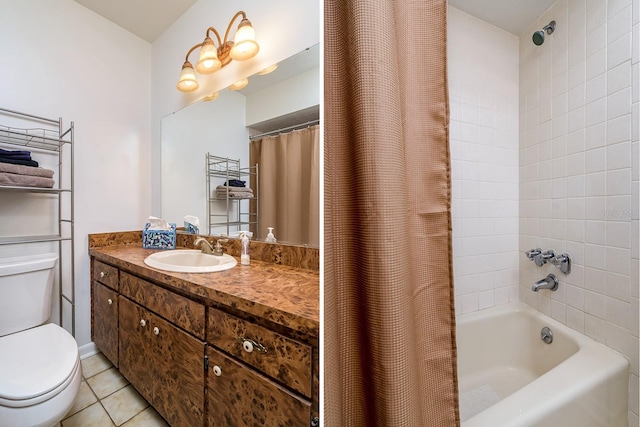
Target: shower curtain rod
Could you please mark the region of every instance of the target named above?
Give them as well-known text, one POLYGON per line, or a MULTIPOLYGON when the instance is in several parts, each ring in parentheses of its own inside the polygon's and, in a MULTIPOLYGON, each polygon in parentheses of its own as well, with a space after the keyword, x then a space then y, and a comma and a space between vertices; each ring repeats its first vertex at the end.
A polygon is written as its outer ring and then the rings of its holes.
POLYGON ((264 133, 250 136, 250 141, 251 141, 267 136, 281 133, 288 130, 294 130, 299 128, 308 127, 312 125, 318 124, 321 120, 317 119, 313 120, 307 122, 294 125, 264 133))

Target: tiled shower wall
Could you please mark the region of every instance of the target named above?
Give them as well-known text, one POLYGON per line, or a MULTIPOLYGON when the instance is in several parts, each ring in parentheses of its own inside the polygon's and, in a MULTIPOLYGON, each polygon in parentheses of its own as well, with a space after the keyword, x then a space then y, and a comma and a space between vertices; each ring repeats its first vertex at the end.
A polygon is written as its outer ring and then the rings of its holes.
POLYGON ((518 99, 518 38, 513 35, 450 7, 448 19, 448 55, 450 102, 450 138, 452 165, 452 200, 454 271, 456 312, 460 314, 518 300, 518 99))
POLYGON ((570 253, 574 269, 566 276, 550 264, 539 268, 520 256, 520 299, 538 310, 626 355, 631 363, 630 392, 630 426, 638 426, 638 197, 638 2, 634 0, 560 0, 520 37, 520 252, 535 247, 570 253), (531 283, 554 272, 561 281, 557 292, 546 290, 536 293, 530 290, 531 283), (531 34, 552 20, 557 22, 556 31, 539 47, 532 43, 531 34))

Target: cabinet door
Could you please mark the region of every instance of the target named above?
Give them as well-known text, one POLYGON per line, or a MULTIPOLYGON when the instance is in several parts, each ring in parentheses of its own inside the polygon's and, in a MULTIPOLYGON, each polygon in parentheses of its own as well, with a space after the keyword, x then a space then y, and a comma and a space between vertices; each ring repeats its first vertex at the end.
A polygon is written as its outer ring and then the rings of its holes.
POLYGON ((205 372, 204 367, 205 343, 195 338, 155 315, 151 315, 151 329, 153 333, 152 338, 154 342, 154 355, 153 362, 155 374, 153 396, 153 407, 174 427, 192 427, 204 425, 205 390, 205 372))
POLYGON ((117 367, 118 365, 118 294, 114 291, 99 283, 94 282, 92 303, 93 305, 93 338, 96 345, 107 358, 117 367))
POLYGON ((263 426, 273 427, 286 426, 306 427, 310 425, 311 411, 311 405, 309 401, 295 396, 257 372, 231 359, 211 347, 207 347, 207 354, 209 358, 209 366, 207 378, 208 427, 263 426))
POLYGON ((152 402, 152 395, 154 376, 152 359, 155 355, 150 323, 150 313, 121 295, 119 301, 119 370, 123 374, 148 402, 152 402))

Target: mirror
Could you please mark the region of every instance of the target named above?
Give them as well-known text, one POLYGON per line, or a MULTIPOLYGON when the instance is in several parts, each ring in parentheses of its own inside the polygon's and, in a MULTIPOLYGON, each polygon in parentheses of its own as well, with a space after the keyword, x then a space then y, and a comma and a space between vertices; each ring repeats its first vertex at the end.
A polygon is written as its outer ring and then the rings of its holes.
MULTIPOLYGON (((248 78, 249 84, 241 90, 233 91, 228 88, 220 91, 216 99, 211 101, 202 100, 175 112, 162 120, 161 152, 161 174, 162 218, 181 226, 186 215, 197 216, 200 222, 200 234, 236 236, 238 230, 250 230, 246 222, 260 221, 259 210, 256 220, 243 215, 255 209, 249 199, 227 204, 227 200, 212 200, 211 194, 216 192, 216 187, 226 181, 218 176, 207 181, 207 154, 239 161, 240 168, 249 168, 250 154, 250 137, 277 134, 280 130, 288 132, 299 127, 308 127, 319 119, 320 80, 319 63, 319 46, 315 45, 279 63, 275 71, 264 75, 257 74, 248 78), (230 224, 240 222, 241 226, 216 225, 208 227, 209 217, 213 223, 220 223, 222 219, 230 224)), ((278 238, 278 228, 273 231, 279 243, 318 247, 318 242, 302 241, 290 241, 278 238)), ((267 235, 254 233, 253 239, 263 240, 267 235)), ((240 177, 250 185, 250 175, 240 177)), ((260 195, 260 204, 268 203, 260 195)), ((262 229, 274 224, 260 224, 262 229)))

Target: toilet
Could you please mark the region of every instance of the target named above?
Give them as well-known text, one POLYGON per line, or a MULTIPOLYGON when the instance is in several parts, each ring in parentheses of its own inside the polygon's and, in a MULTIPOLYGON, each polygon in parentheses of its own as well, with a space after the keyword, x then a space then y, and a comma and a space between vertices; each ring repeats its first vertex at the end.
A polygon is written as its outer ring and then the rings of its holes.
POLYGON ((0 427, 51 427, 59 422, 73 405, 81 383, 82 372, 77 344, 72 335, 58 325, 45 323, 50 317, 55 266, 58 258, 57 253, 44 254, 0 259, 0 427))

